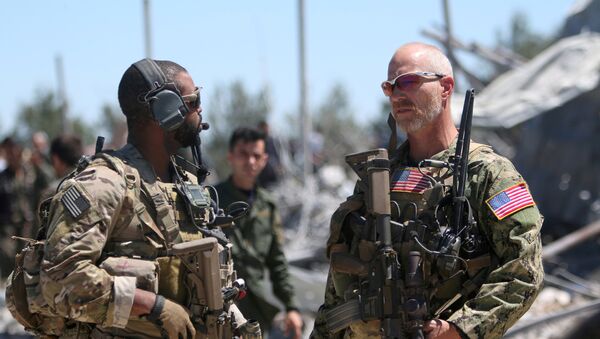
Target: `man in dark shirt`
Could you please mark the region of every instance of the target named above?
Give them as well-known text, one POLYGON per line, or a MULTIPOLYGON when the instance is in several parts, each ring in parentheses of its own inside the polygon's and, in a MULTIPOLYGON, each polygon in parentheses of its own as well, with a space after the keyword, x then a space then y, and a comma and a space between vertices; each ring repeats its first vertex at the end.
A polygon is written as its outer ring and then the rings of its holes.
POLYGON ((274 317, 279 310, 269 302, 263 292, 262 283, 265 271, 268 270, 274 293, 284 306, 286 311, 285 326, 286 333, 292 332, 294 338, 301 338, 302 319, 294 302, 294 295, 288 271, 287 261, 282 250, 281 220, 274 202, 265 191, 256 185, 258 176, 265 166, 268 159, 265 149, 265 135, 257 130, 243 127, 235 130, 230 140, 228 158, 232 173, 228 179, 216 186, 219 197, 219 205, 225 207, 236 201, 245 201, 251 206, 249 214, 236 222, 236 227, 225 230, 233 245, 232 251, 238 276, 245 279, 248 286, 248 295, 237 304, 246 317, 258 320, 264 333, 268 333, 274 317))

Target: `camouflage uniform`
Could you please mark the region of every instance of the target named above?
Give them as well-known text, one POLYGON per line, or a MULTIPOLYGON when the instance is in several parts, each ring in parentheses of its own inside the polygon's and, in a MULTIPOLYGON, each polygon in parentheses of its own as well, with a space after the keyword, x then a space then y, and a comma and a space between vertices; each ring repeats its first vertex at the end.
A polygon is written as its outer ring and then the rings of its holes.
POLYGON ((290 282, 287 261, 282 250, 282 227, 280 217, 274 202, 265 190, 258 187, 248 195, 233 186, 231 178, 215 186, 219 195, 219 205, 225 207, 236 201, 246 201, 252 206, 249 214, 236 222, 236 227, 224 230, 234 245, 232 250, 237 274, 246 281, 248 288, 248 295, 237 303, 238 307, 246 317, 258 320, 265 334, 267 333, 273 319, 280 310, 269 301, 262 291, 264 290, 263 286, 264 270, 268 270, 274 293, 283 304, 287 311, 297 309, 294 300, 293 288, 290 282))
POLYGON ((35 197, 37 192, 35 182, 35 173, 30 166, 21 166, 21 170, 17 173, 8 167, 0 173, 0 270, 1 276, 5 278, 11 271, 14 267, 14 258, 17 251, 21 244, 11 239, 11 236, 31 237, 34 231, 35 225, 35 197))
POLYGON ((95 337, 160 338, 160 329, 142 317, 129 317, 136 287, 151 291, 186 306, 187 294, 179 259, 163 254, 167 244, 202 238, 187 216, 183 199, 176 191, 174 184, 160 182, 150 165, 133 145, 129 144, 109 156, 97 157, 88 167, 72 179, 66 180, 52 200, 46 246, 40 277, 41 290, 44 298, 53 313, 68 319, 62 337, 95 337))
MULTIPOLYGON (((468 178, 465 193, 471 205, 479 230, 487 242, 492 259, 492 265, 482 269, 484 281, 473 288, 472 292, 457 301, 439 317, 456 325, 468 338, 498 338, 526 312, 534 301, 543 279, 540 232, 543 219, 536 206, 528 206, 500 219, 493 212, 487 200, 513 186, 525 182, 508 160, 494 153, 489 146, 471 143, 468 170, 468 178)), ((345 243, 354 248, 349 233, 351 218, 346 218, 349 211, 363 209, 361 189, 357 187, 357 193, 340 206, 332 218, 332 227, 327 252, 336 244, 345 243)), ((337 291, 335 287, 338 283, 336 273, 329 272, 325 296, 325 301, 319 310, 311 338, 330 338, 334 336, 327 332, 325 313, 344 302, 344 291, 337 291)), ((379 321, 362 322, 358 321, 336 334, 335 338, 354 338, 379 337, 379 321)), ((391 192, 391 200, 397 202, 401 211, 411 202, 416 203, 420 213, 427 209, 427 190, 421 193, 391 192)), ((409 142, 405 142, 391 160, 391 175, 397 170, 417 165, 408 160, 409 142)), ((449 294, 447 288, 444 297, 438 290, 430 303, 439 305, 460 291, 461 284, 449 294)), ((456 138, 448 149, 430 157, 436 160, 448 161, 455 152, 456 138)), ((446 182, 453 177, 445 169, 427 169, 435 179, 446 182)), ((404 222, 406 218, 400 218, 399 222, 404 222)))

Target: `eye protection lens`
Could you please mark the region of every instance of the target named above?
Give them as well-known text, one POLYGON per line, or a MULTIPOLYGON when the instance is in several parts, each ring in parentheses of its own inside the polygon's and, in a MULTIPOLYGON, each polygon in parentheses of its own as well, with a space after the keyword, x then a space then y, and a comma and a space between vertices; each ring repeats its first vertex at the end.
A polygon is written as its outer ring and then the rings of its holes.
POLYGON ((182 96, 183 101, 188 104, 189 108, 193 110, 197 110, 200 106, 201 105, 200 88, 196 87, 194 92, 191 94, 186 95, 182 96))
POLYGON ((445 75, 439 73, 427 72, 412 72, 402 74, 393 79, 382 82, 381 86, 383 91, 386 96, 391 96, 395 87, 399 88, 402 91, 412 91, 418 88, 423 82, 434 81, 438 80, 444 77, 445 75))

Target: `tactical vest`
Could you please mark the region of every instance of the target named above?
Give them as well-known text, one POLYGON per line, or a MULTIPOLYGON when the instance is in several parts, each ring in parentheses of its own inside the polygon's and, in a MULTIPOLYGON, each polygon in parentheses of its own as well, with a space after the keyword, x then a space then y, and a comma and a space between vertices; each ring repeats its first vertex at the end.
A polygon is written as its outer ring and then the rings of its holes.
MULTIPOLYGON (((428 188, 421 188, 408 185, 397 189, 390 187, 391 214, 392 224, 391 231, 393 247, 398 254, 403 270, 407 267, 411 251, 420 251, 422 255, 423 278, 427 286, 425 293, 427 298, 429 318, 446 318, 463 304, 459 300, 470 295, 480 287, 494 263, 488 249, 470 255, 457 248, 457 253, 461 258, 458 265, 445 256, 436 256, 427 252, 437 250, 452 211, 448 206, 444 207, 444 199, 452 185, 452 176, 447 169, 423 168, 419 170, 426 175, 422 183, 430 181, 428 188), (412 239, 417 234, 420 244, 412 239)), ((373 237, 374 232, 360 215, 365 210, 365 192, 369 192, 365 182, 359 180, 356 194, 348 198, 332 216, 330 237, 328 241, 327 251, 328 257, 337 252, 349 253, 365 264, 372 262, 380 245, 373 237)), ((380 323, 368 312, 371 308, 365 305, 366 296, 357 294, 361 285, 373 277, 360 279, 357 275, 338 272, 332 267, 331 274, 337 297, 346 301, 341 305, 336 307, 326 315, 328 330, 333 333, 348 327, 356 337, 379 336, 380 323)), ((420 171, 416 168, 401 166, 394 169, 390 174, 390 178, 398 177, 401 171, 420 171)), ((469 187, 465 195, 469 196, 469 187)))
MULTIPOLYGON (((191 297, 189 293, 190 279, 179 258, 167 255, 167 250, 174 244, 202 238, 202 234, 197 230, 186 211, 186 203, 177 190, 175 184, 156 181, 152 184, 141 180, 138 171, 125 163, 122 159, 107 153, 101 153, 94 156, 93 160, 86 168, 92 168, 96 166, 106 166, 118 172, 125 180, 127 187, 125 200, 132 204, 136 215, 130 216, 119 215, 116 222, 128 224, 117 234, 110 234, 97 265, 114 276, 135 276, 137 288, 154 292, 187 307, 199 307, 191 304, 191 297)), ((133 337, 139 336, 161 338, 161 333, 158 327, 144 319, 129 318, 127 327, 123 329, 86 325, 56 316, 44 300, 39 282, 40 265, 42 260, 51 198, 40 205, 41 229, 36 240, 30 240, 25 248, 17 255, 15 269, 9 278, 7 289, 7 305, 14 317, 30 331, 41 336, 79 338, 92 337, 96 338, 133 337)), ((221 287, 230 287, 236 278, 231 257, 230 249, 219 245, 221 287)), ((207 209, 205 215, 200 216, 206 225, 211 217, 211 210, 207 209)), ((206 300, 206 296, 198 295, 199 301, 206 300)), ((81 168, 73 176, 82 172, 85 168, 81 168)), ((61 192, 52 199, 60 199, 61 192)), ((204 194, 209 197, 207 190, 204 194)))

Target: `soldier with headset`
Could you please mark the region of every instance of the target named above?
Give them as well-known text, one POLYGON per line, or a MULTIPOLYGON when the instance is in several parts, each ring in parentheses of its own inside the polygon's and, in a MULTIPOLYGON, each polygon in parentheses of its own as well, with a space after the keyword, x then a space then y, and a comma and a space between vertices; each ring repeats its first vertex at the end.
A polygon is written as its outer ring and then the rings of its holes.
MULTIPOLYGON (((34 318, 30 329, 36 333, 68 338, 178 338, 231 337, 246 327, 247 321, 231 301, 222 299, 221 291, 232 291, 237 282, 231 259, 230 247, 224 238, 215 233, 219 241, 208 241, 213 233, 207 226, 218 219, 206 189, 198 184, 203 180, 183 170, 174 162, 174 154, 180 147, 199 146, 199 132, 208 127, 202 123, 199 89, 186 69, 173 62, 143 59, 130 66, 123 75, 118 90, 119 103, 128 123, 128 144, 119 150, 98 153, 87 163, 80 164, 77 170, 62 183, 45 210, 46 224, 38 239, 46 239, 38 277, 35 271, 35 256, 25 254, 23 265, 29 312, 43 316, 34 318), (214 251, 218 263, 194 261, 194 251, 180 246, 201 241, 201 248, 214 251), (194 275, 190 271, 207 263, 212 263, 203 273, 194 275), (193 289, 199 286, 213 289, 218 296, 193 289), (192 254, 189 262, 174 254, 192 254), (55 321, 43 321, 49 317, 55 321)), ((18 270, 14 271, 13 283, 17 282, 18 270)), ((204 176, 207 172, 200 169, 199 175, 204 176)), ((29 242, 37 246, 42 242, 29 242)))

